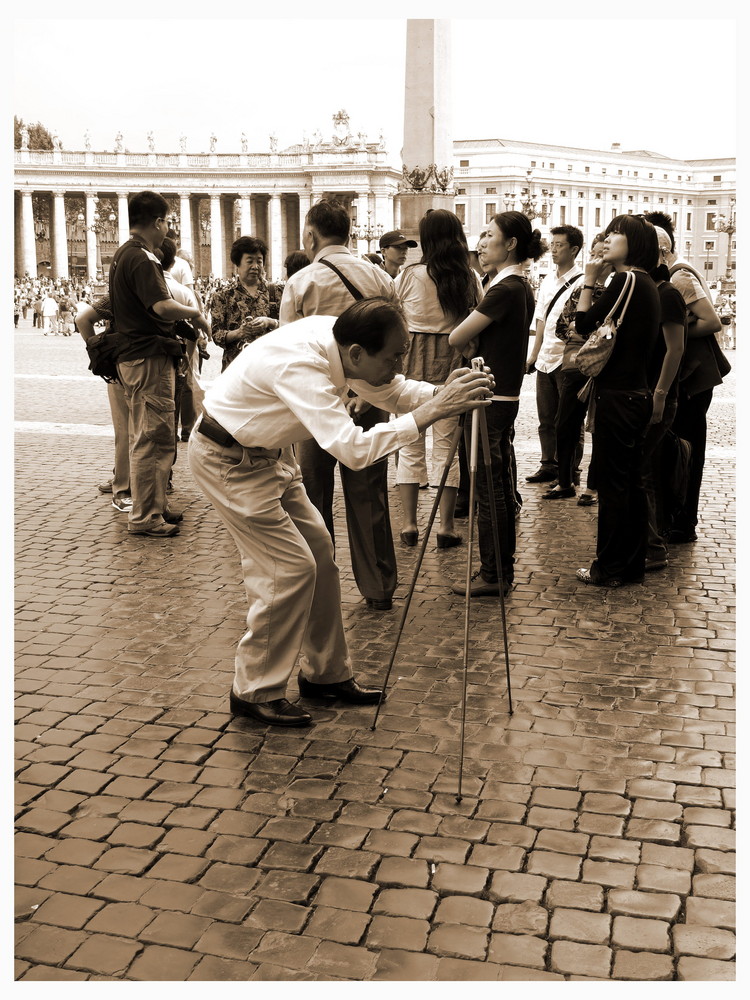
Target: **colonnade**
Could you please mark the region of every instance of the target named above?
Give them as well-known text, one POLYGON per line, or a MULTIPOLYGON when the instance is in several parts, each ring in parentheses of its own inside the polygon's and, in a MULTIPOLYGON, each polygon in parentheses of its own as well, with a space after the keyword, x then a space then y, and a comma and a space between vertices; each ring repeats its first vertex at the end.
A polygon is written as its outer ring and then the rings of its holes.
MULTIPOLYGON (((312 203, 323 197, 335 198, 343 204, 360 225, 378 225, 381 232, 394 228, 394 192, 381 193, 363 190, 337 191, 215 193, 161 190, 173 208, 171 223, 178 233, 180 246, 192 256, 196 275, 226 277, 233 272, 228 253, 237 235, 255 235, 265 240, 269 249, 267 272, 275 281, 283 277, 283 261, 288 253, 301 248, 305 216, 312 203)), ((74 242, 68 237, 71 218, 69 200, 84 201, 83 221, 77 221, 78 245, 83 240, 86 272, 92 277, 105 270, 114 248, 128 239, 128 191, 107 189, 79 191, 54 188, 50 190, 23 190, 18 193, 16 208, 16 272, 37 275, 39 243, 49 250, 51 277, 69 277, 74 242), (34 214, 33 196, 49 198, 49 227, 43 226, 41 236, 34 214), (115 221, 96 218, 102 207, 101 198, 115 221), (106 225, 109 238, 103 239, 106 225)), ((377 245, 360 239, 353 249, 361 253, 377 245)))

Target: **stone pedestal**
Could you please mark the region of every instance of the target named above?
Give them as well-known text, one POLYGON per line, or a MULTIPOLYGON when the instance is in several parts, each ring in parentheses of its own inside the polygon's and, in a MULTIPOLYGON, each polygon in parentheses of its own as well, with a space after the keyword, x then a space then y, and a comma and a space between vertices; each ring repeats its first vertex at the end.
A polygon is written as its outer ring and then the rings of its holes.
MULTIPOLYGON (((429 209, 444 209, 454 211, 454 195, 445 193, 421 192, 400 192, 395 199, 397 216, 401 221, 397 229, 408 238, 418 240, 419 221, 429 209)), ((407 262, 411 262, 409 258, 419 252, 410 250, 407 262)))

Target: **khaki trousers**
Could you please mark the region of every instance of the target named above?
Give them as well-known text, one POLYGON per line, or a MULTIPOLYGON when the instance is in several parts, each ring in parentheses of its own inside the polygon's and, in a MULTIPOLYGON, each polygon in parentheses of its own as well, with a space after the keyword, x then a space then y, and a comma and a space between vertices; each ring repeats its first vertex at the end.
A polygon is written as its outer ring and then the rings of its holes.
POLYGON ((163 521, 163 513, 166 508, 166 488, 174 456, 175 382, 175 364, 171 356, 159 355, 154 357, 118 362, 117 369, 130 412, 132 435, 130 450, 130 483, 133 502, 128 525, 130 531, 137 531, 163 521))
POLYGON ((130 495, 130 484, 129 453, 131 445, 130 413, 123 386, 116 382, 106 384, 114 431, 115 443, 115 450, 112 486, 113 498, 130 495))
POLYGON ((280 451, 220 446, 194 429, 188 443, 188 463, 197 484, 211 502, 239 549, 248 604, 247 631, 240 641, 235 658, 234 693, 249 702, 266 702, 285 697, 287 682, 299 657, 300 673, 313 683, 335 683, 352 677, 352 667, 343 628, 339 572, 333 557, 333 546, 322 517, 307 496, 291 448, 280 451))

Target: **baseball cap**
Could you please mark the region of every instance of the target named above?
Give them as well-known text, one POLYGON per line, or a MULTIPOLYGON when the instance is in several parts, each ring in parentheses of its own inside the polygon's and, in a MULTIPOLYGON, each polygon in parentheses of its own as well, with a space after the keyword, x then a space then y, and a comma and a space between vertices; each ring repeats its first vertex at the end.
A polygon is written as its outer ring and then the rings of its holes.
POLYGON ((379 243, 380 248, 384 249, 391 246, 402 245, 406 245, 407 247, 416 248, 418 244, 416 241, 407 239, 403 234, 397 231, 391 231, 386 233, 380 238, 379 243))

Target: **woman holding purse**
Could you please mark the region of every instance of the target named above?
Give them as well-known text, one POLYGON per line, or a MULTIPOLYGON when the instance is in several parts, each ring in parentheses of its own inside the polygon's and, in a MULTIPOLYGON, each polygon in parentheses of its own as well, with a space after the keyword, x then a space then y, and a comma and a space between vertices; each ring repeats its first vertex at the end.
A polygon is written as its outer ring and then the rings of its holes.
POLYGON ((629 295, 616 310, 613 319, 619 323, 610 356, 593 381, 594 424, 592 465, 599 498, 596 556, 589 568, 579 568, 575 576, 584 583, 610 588, 643 581, 646 553, 647 505, 642 476, 642 446, 652 411, 652 397, 649 388, 649 360, 660 333, 660 303, 657 288, 649 273, 658 264, 658 242, 655 228, 642 217, 622 215, 613 219, 606 230, 603 257, 588 261, 575 320, 576 331, 587 339, 611 313, 628 282, 634 282, 629 295), (593 294, 607 266, 616 273, 599 299, 593 304, 593 294))

